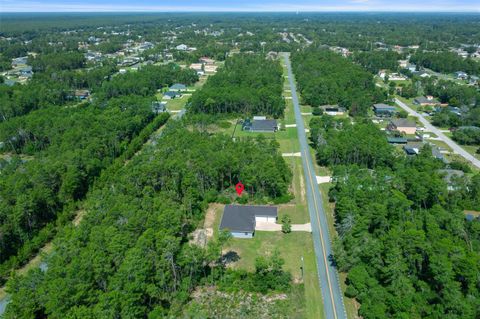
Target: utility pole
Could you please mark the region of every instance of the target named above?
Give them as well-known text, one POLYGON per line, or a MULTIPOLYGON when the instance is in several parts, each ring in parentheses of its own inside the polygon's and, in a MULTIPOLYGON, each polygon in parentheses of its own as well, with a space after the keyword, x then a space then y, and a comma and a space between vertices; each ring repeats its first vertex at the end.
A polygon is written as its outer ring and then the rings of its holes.
POLYGON ((305 257, 301 256, 301 261, 302 265, 301 266, 301 270, 302 282, 304 282, 304 258, 305 257))

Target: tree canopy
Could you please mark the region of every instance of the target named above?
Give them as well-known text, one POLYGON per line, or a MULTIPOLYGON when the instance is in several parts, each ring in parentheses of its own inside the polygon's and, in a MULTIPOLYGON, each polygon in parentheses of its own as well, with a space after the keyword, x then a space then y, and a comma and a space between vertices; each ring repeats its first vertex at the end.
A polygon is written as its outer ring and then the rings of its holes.
POLYGON ((189 111, 195 113, 201 112, 214 114, 223 113, 235 113, 251 115, 270 115, 277 118, 283 115, 285 104, 281 94, 283 84, 281 67, 277 61, 266 60, 264 56, 260 55, 242 54, 238 54, 228 58, 225 62, 225 66, 218 71, 218 73, 208 79, 206 84, 198 91, 194 93, 189 104, 189 111))
POLYGON ((292 54, 293 69, 295 73, 300 93, 304 102, 314 107, 325 105, 339 104, 339 105, 347 108, 352 115, 366 115, 367 110, 371 108, 372 104, 383 101, 386 97, 385 93, 379 88, 374 85, 373 76, 361 67, 334 53, 327 50, 305 50, 305 51, 292 54))

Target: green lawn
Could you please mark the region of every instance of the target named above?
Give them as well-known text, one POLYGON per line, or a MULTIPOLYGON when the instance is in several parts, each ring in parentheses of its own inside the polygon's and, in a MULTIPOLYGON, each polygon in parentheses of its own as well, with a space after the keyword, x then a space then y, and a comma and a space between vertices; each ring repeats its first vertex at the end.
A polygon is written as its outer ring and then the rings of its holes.
POLYGON ((475 158, 480 159, 480 154, 476 153, 479 148, 480 150, 480 145, 461 145, 462 148, 474 156, 475 158))
POLYGON ((189 99, 190 97, 190 95, 182 95, 182 97, 169 100, 165 100, 167 103, 167 110, 170 111, 177 111, 182 110, 189 99))
POLYGON ((247 269, 253 271, 255 260, 258 256, 268 255, 277 249, 285 262, 284 268, 291 273, 297 283, 301 282, 302 276, 301 268, 302 264, 301 258, 304 257, 304 280, 307 318, 323 318, 323 306, 316 268, 315 254, 313 250, 313 244, 311 234, 302 232, 293 232, 289 234, 284 234, 280 232, 256 232, 254 239, 232 239, 228 245, 228 249, 232 249, 238 254, 240 258, 233 266, 235 268, 247 269))
POLYGON ((443 149, 451 152, 452 150, 445 142, 437 140, 428 140, 430 143, 434 144, 439 147, 443 149))

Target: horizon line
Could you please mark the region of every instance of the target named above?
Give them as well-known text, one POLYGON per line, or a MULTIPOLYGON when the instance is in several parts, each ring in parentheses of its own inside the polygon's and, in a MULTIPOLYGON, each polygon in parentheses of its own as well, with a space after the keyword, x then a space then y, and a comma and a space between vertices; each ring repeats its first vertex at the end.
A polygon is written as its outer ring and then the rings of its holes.
POLYGON ((306 10, 264 10, 157 10, 101 10, 95 11, 84 10, 80 11, 76 10, 40 11, 14 11, 4 10, 0 11, 0 15, 6 13, 46 13, 44 14, 53 13, 293 13, 297 14, 304 13, 457 13, 480 14, 480 9, 476 10, 457 10, 459 11, 451 10, 376 10, 313 10, 312 11, 306 10))

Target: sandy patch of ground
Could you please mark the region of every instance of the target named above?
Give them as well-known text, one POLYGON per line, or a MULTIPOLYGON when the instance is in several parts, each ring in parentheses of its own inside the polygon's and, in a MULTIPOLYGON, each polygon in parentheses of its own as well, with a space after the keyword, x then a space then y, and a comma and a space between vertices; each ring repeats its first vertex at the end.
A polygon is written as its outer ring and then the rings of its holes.
POLYGON ((76 212, 76 215, 72 222, 75 227, 77 227, 83 219, 86 214, 86 210, 82 209, 81 209, 76 212))
MULTIPOLYGON (((273 231, 277 232, 282 230, 282 226, 281 224, 266 222, 257 222, 255 228, 256 231, 273 231)), ((300 231, 311 232, 311 225, 312 224, 309 223, 305 224, 292 224, 291 226, 291 230, 294 231, 300 231)))
POLYGON ((285 127, 288 128, 292 128, 298 126, 295 124, 286 124, 285 127))
POLYGON ((40 264, 44 255, 47 255, 51 253, 53 249, 53 243, 49 241, 44 247, 40 249, 39 253, 25 265, 17 270, 17 274, 22 275, 28 272, 29 270, 40 266, 40 264))

